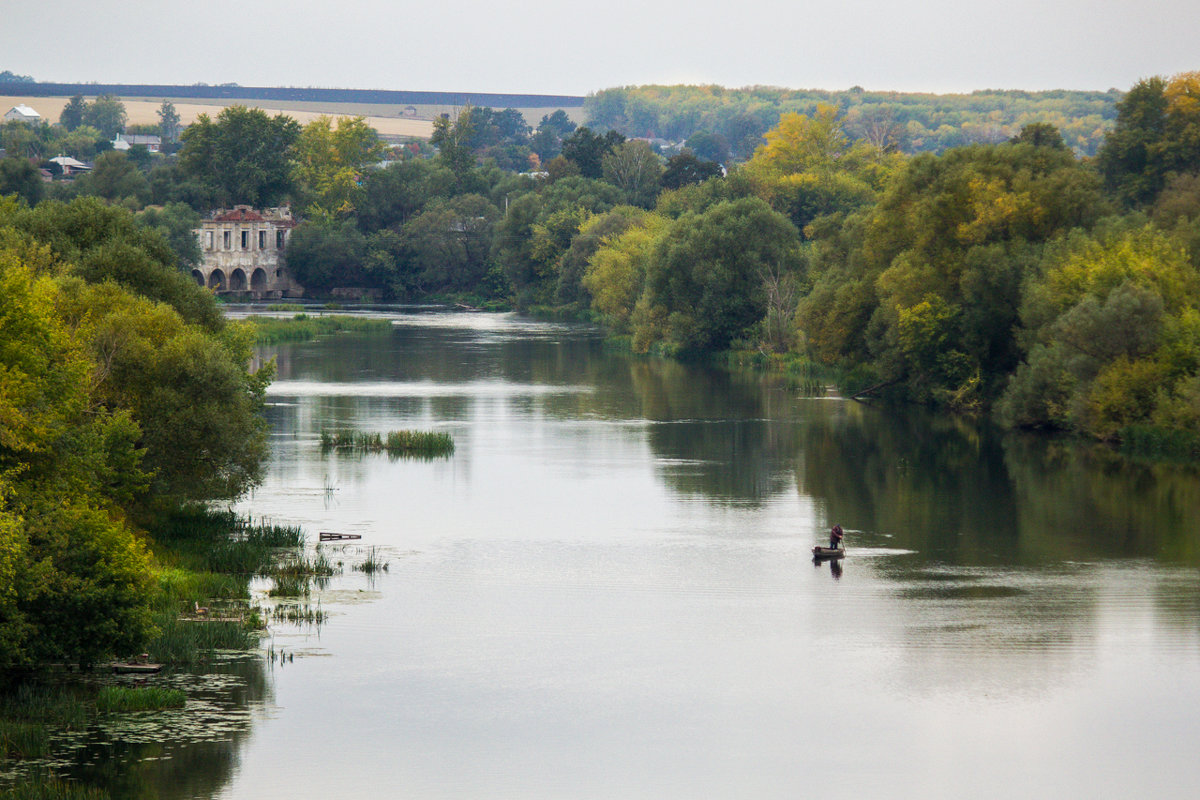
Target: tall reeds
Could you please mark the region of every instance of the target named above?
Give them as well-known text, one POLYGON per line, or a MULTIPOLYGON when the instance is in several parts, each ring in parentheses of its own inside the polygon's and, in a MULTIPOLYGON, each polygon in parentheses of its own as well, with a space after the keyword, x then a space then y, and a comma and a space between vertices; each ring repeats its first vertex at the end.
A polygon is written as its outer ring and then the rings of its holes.
POLYGON ((361 453, 374 453, 385 452, 390 456, 446 457, 452 454, 455 448, 453 440, 449 434, 442 432, 405 430, 391 431, 385 434, 343 430, 323 430, 320 435, 322 452, 361 453))
POLYGON ((152 686, 138 687, 116 686, 105 686, 100 691, 96 699, 97 710, 103 713, 117 713, 158 710, 183 707, 186 701, 186 695, 181 690, 152 686))
POLYGON ((357 317, 342 315, 325 315, 311 316, 301 313, 289 318, 256 317, 253 321, 256 332, 256 343, 261 344, 307 341, 323 336, 341 333, 365 333, 374 334, 385 333, 391 330, 392 323, 385 319, 357 317))

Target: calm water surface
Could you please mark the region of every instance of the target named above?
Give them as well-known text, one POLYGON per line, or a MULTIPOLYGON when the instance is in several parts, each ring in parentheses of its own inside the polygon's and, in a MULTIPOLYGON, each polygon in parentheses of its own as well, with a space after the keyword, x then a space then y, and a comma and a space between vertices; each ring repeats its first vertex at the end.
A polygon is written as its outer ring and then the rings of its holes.
POLYGON ((418 314, 396 317, 392 334, 271 348, 279 375, 270 392, 274 460, 266 483, 239 507, 253 516, 363 536, 354 546, 326 550, 349 565, 375 546, 390 568, 374 578, 348 570, 311 598, 332 616, 319 629, 275 625, 270 645, 295 657, 267 669, 246 705, 249 721, 224 743, 218 789, 200 782, 171 796, 242 798, 777 798, 818 797, 1194 797, 1200 784, 1200 479, 1180 469, 1132 467, 1095 453, 1013 438, 912 412, 902 416, 834 398, 809 398, 768 380, 606 352, 592 330, 501 315, 418 314), (446 430, 457 443, 452 458, 431 461, 322 455, 318 433, 334 426, 374 432, 408 428, 446 430), (841 570, 807 557, 834 521, 846 527, 849 553, 841 570))

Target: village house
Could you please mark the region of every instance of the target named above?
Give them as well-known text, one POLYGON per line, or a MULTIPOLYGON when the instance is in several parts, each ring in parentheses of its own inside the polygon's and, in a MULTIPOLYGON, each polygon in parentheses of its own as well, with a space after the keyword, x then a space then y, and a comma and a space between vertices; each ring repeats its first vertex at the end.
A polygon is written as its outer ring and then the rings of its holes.
POLYGON ((31 123, 38 123, 43 119, 37 111, 24 104, 18 104, 4 114, 3 118, 4 122, 17 121, 31 123))
POLYGON ((112 143, 113 149, 119 151, 128 151, 132 146, 139 145, 145 146, 151 152, 161 152, 161 137, 157 135, 130 134, 118 133, 112 143))
POLYGON ((77 174, 89 171, 94 167, 69 156, 61 155, 48 160, 58 165, 62 171, 62 175, 66 178, 70 178, 77 174))
POLYGON ((304 289, 291 276, 287 269, 284 254, 288 239, 296 223, 287 208, 272 208, 261 212, 243 204, 228 210, 219 210, 203 221, 196 233, 202 254, 201 264, 191 272, 198 284, 218 293, 232 293, 245 294, 256 299, 301 297, 304 289))

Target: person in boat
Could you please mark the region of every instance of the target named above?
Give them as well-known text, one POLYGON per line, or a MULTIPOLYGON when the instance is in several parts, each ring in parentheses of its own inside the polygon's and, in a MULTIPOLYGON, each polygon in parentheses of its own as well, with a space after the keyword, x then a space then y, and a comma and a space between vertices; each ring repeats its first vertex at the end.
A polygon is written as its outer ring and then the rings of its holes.
POLYGON ((833 549, 841 549, 844 533, 842 528, 839 524, 835 524, 831 529, 830 548, 833 549))

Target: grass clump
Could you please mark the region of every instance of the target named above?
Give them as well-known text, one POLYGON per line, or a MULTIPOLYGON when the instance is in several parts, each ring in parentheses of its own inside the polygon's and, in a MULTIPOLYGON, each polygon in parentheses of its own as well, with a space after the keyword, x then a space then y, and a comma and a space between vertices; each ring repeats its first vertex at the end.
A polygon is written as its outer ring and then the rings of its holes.
POLYGON ((390 331, 392 327, 390 320, 340 315, 325 315, 311 316, 301 313, 289 319, 263 317, 253 320, 257 344, 276 344, 286 342, 296 342, 309 341, 319 337, 342 333, 380 334, 390 331))
POLYGON ((322 452, 376 453, 384 452, 393 457, 408 455, 428 457, 442 457, 451 455, 455 449, 453 439, 449 434, 442 432, 403 430, 389 432, 385 434, 338 430, 322 430, 321 435, 322 452))
POLYGON ((181 690, 159 687, 142 687, 106 686, 101 689, 96 700, 97 710, 104 713, 116 713, 159 710, 184 707, 187 697, 181 690))
POLYGON ((388 571, 388 561, 380 559, 376 547, 371 547, 368 551, 366 559, 362 562, 353 566, 354 570, 360 571, 366 574, 373 574, 382 571, 388 571))

